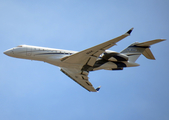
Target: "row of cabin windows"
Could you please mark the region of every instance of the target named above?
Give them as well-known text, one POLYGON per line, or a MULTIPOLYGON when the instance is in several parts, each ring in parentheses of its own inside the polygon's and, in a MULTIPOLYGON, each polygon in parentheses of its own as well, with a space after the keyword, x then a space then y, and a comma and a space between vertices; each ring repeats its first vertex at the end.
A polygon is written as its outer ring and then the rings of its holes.
MULTIPOLYGON (((74 53, 68 53, 59 51, 55 51, 47 50, 49 52, 57 53, 70 54, 70 55, 74 53)), ((32 48, 33 50, 37 50, 44 51, 46 49, 38 48, 32 48)), ((22 47, 22 45, 18 45, 20 46, 16 46, 18 47, 22 47)))
MULTIPOLYGON (((70 54, 70 55, 74 53, 68 53, 60 51, 58 51, 52 50, 54 51, 50 50, 46 50, 48 52, 57 53, 70 54)), ((45 50, 46 49, 34 48, 32 49, 36 50, 45 51, 45 50)))

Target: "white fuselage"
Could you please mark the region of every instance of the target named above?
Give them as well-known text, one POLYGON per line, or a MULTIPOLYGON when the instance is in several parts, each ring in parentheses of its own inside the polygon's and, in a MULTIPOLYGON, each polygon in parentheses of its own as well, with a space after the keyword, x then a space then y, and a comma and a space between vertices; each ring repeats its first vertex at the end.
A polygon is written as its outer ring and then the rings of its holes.
POLYGON ((16 47, 15 47, 8 50, 4 52, 7 55, 13 57, 19 58, 33 60, 42 61, 61 67, 63 67, 62 63, 60 59, 62 58, 73 54, 77 52, 75 51, 64 50, 58 49, 44 47, 40 47, 27 45, 21 45, 16 47))
MULTIPOLYGON (((41 47, 26 45, 22 45, 15 47, 8 50, 3 53, 9 56, 19 58, 33 60, 43 61, 59 67, 74 68, 79 68, 79 66, 78 64, 74 64, 66 63, 61 61, 61 58, 63 58, 67 56, 69 56, 73 54, 77 53, 77 51, 64 50, 51 48, 41 47)), ((117 64, 111 62, 107 62, 103 64, 96 68, 93 68, 93 70, 97 70, 102 69, 110 70, 118 68, 117 64)), ((125 63, 127 68, 128 67, 138 66, 138 64, 129 63, 126 61, 125 60, 124 65, 125 63)), ((99 57, 98 60, 100 59, 99 57)))

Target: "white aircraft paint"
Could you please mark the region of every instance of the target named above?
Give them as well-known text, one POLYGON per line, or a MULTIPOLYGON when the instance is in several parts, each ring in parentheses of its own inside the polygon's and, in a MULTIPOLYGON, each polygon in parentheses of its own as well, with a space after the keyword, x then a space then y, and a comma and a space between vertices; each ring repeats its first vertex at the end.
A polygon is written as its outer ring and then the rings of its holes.
POLYGON ((100 88, 100 85, 99 87, 95 89, 89 81, 88 74, 90 71, 101 70, 99 69, 112 70, 123 70, 123 68, 128 67, 132 67, 139 66, 139 64, 135 63, 135 62, 141 54, 142 54, 149 59, 155 59, 149 48, 150 46, 151 45, 165 40, 163 39, 158 39, 142 43, 134 43, 132 44, 121 52, 119 53, 114 51, 106 50, 108 49, 116 44, 117 42, 126 37, 129 36, 133 29, 133 28, 124 34, 118 37, 95 46, 79 52, 75 51, 57 49, 51 48, 41 47, 26 45, 20 45, 18 46, 5 51, 4 54, 5 54, 12 57, 26 59, 32 60, 43 61, 56 66, 60 67, 62 72, 64 73, 76 82, 89 91, 97 92, 100 88))

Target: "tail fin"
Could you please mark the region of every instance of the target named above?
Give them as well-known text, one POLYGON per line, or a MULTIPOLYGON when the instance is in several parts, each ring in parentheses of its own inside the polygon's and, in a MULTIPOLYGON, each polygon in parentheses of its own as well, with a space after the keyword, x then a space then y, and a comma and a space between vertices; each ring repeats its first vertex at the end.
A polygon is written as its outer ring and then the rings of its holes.
POLYGON ((166 40, 164 39, 157 39, 155 40, 149 41, 141 43, 136 42, 136 43, 131 44, 131 45, 119 53, 122 53, 128 56, 129 57, 129 61, 131 62, 135 62, 142 53, 146 58, 151 59, 155 59, 150 49, 150 46, 157 43, 166 40))

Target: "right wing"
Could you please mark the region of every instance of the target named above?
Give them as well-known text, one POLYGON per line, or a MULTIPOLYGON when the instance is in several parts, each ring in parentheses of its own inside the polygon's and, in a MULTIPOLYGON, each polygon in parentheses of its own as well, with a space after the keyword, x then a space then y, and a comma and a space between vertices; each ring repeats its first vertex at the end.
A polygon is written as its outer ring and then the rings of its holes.
POLYGON ((116 45, 117 42, 128 36, 129 36, 133 29, 132 27, 129 31, 124 34, 120 36, 105 42, 95 46, 79 52, 74 54, 73 55, 62 58, 61 57, 61 61, 66 63, 77 64, 81 66, 82 69, 84 65, 91 66, 93 66, 99 56, 106 50, 115 45, 116 45))
POLYGON ((75 69, 67 68, 61 68, 61 71, 76 82, 87 90, 91 92, 92 90, 92 92, 96 92, 101 88, 96 88, 96 90, 90 82, 89 83, 88 76, 88 72, 75 69))

